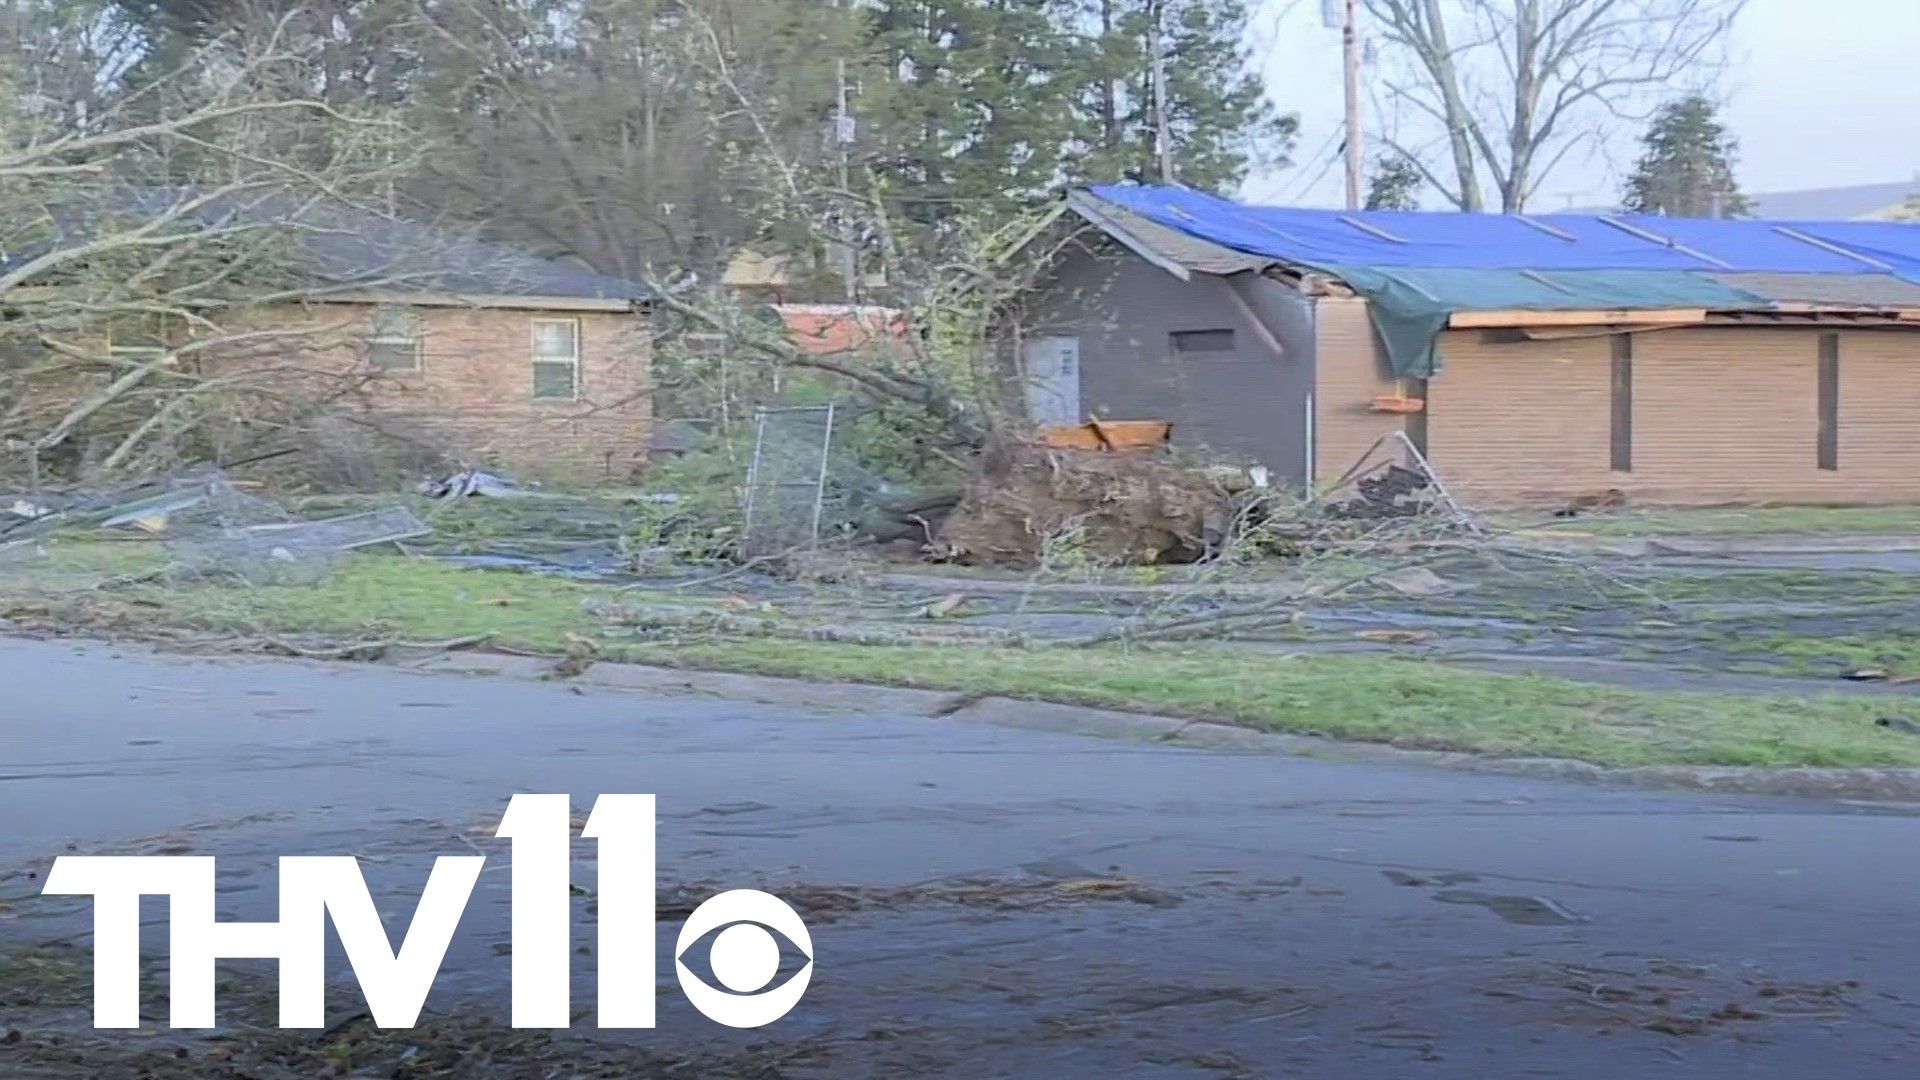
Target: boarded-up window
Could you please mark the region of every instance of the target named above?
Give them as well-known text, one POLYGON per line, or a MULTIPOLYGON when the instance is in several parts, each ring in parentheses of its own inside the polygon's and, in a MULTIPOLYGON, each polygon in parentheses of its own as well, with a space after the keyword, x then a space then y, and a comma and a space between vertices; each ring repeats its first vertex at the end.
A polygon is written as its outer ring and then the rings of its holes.
POLYGON ((1170 334, 1171 346, 1175 354, 1233 353, 1235 349, 1235 337, 1233 329, 1209 329, 1207 330, 1175 331, 1170 334))
POLYGON ((1839 347, 1839 334, 1822 334, 1819 340, 1818 389, 1817 468, 1823 471, 1838 471, 1839 347))
POLYGON ((368 364, 375 369, 383 371, 416 371, 420 365, 420 320, 417 312, 406 308, 380 308, 374 312, 368 348, 368 364))
POLYGON ((1614 334, 1611 339, 1612 349, 1610 450, 1611 470, 1617 472, 1632 472, 1633 366, 1633 336, 1629 333, 1614 334))
POLYGON ((533 397, 537 399, 573 399, 579 395, 579 322, 572 319, 535 319, 532 326, 533 397))

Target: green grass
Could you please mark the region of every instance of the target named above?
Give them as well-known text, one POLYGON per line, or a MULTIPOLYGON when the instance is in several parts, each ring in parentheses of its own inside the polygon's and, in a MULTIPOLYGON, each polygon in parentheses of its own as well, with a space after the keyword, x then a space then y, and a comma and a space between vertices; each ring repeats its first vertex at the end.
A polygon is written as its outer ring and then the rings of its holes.
MULTIPOLYGON (((367 554, 348 559, 326 583, 313 587, 133 586, 94 593, 153 624, 250 633, 295 633, 435 640, 486 634, 504 646, 558 652, 573 633, 597 639, 606 658, 827 680, 907 686, 1157 712, 1236 723, 1260 729, 1498 755, 1564 756, 1610 765, 1668 764, 1920 766, 1920 738, 1874 725, 1892 701, 1865 697, 1655 693, 1542 676, 1487 673, 1377 655, 1282 656, 1270 651, 1219 644, 1124 651, 960 646, 882 647, 778 639, 720 640, 697 634, 675 642, 613 637, 587 602, 620 600, 722 609, 722 601, 679 593, 624 590, 533 575, 456 568, 423 559, 367 554)), ((151 546, 71 541, 49 543, 34 575, 0 574, 0 599, 25 597, 35 581, 89 573, 113 576, 156 559, 151 546)), ((1882 656, 1873 643, 1835 639, 1755 642, 1783 655, 1882 656)), ((1906 651, 1920 661, 1920 644, 1903 640, 1906 651)))
POLYGON ((1614 537, 1673 535, 1845 534, 1862 535, 1920 535, 1920 505, 1841 507, 1808 506, 1629 509, 1542 523, 1537 516, 1502 515, 1503 524, 1614 537))
POLYGON ((1816 636, 1785 633, 1743 633, 1720 645, 1723 650, 1737 656, 1761 656, 1769 658, 1767 669, 1777 673, 1834 676, 1865 669, 1878 669, 1897 677, 1920 676, 1920 634, 1892 632, 1880 634, 1837 634, 1816 636))
POLYGON ((528 649, 560 649, 569 633, 591 633, 603 625, 583 604, 593 597, 610 600, 622 595, 617 590, 532 574, 464 569, 429 560, 361 554, 346 561, 324 584, 317 586, 143 588, 129 591, 130 596, 159 605, 169 618, 208 628, 250 628, 281 632, 317 632, 432 640, 491 634, 498 643, 528 649))
POLYGON ((1396 658, 1347 655, 1297 657, 1226 647, 1144 651, 899 649, 778 641, 637 647, 631 656, 646 661, 815 679, 857 681, 1066 702, 1219 720, 1276 732, 1317 733, 1336 738, 1507 756, 1569 757, 1607 765, 1882 766, 1920 765, 1920 738, 1874 726, 1884 703, 1840 694, 1801 699, 1786 696, 1643 692, 1543 676, 1485 673, 1396 658))

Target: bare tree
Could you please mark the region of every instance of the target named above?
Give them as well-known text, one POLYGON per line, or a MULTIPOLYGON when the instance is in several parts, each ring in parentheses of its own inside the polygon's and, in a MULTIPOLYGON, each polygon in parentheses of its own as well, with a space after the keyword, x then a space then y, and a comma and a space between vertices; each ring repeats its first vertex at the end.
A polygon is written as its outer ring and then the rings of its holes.
POLYGON ((1483 184, 1491 179, 1502 212, 1521 212, 1542 182, 1577 145, 1608 133, 1616 122, 1643 123, 1677 85, 1710 77, 1719 59, 1716 50, 1746 0, 1362 0, 1397 61, 1383 83, 1388 98, 1408 104, 1425 122, 1429 140, 1391 139, 1394 148, 1419 164, 1427 180, 1463 211, 1486 210, 1483 184))
POLYGON ((413 187, 420 202, 487 225, 491 234, 631 278, 669 265, 713 276, 731 253, 781 210, 761 204, 743 172, 765 144, 799 167, 823 166, 835 90, 833 57, 857 55, 858 12, 833 5, 762 0, 570 0, 556 5, 513 0, 442 0, 417 5, 423 16, 421 91, 411 106, 419 124, 448 136, 413 187), (737 103, 744 92, 758 108, 750 114, 737 103))
MULTIPOLYGON (((290 38, 284 17, 210 40, 176 69, 124 83, 130 48, 104 9, 20 4, 1 12, 11 32, 0 47, 0 240, 0 433, 34 465, 68 463, 73 471, 171 464, 194 433, 310 411, 316 402, 347 391, 360 376, 317 359, 343 332, 345 317, 288 318, 286 312, 337 289, 312 273, 303 245, 338 219, 321 210, 366 200, 394 170, 405 168, 390 123, 340 111, 314 93, 319 52, 290 38)), ((338 282, 337 291, 365 290, 384 281, 338 282)))

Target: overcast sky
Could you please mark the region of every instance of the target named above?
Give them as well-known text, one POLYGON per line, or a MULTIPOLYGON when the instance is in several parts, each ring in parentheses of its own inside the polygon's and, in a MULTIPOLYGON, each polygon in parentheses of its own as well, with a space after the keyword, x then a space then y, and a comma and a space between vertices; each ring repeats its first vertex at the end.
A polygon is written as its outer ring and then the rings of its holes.
MULTIPOLYGON (((1920 0, 1749 0, 1731 40, 1731 67, 1717 93, 1726 103, 1724 119, 1741 143, 1740 181, 1749 193, 1899 181, 1920 174, 1920 0)), ((1343 198, 1343 175, 1337 158, 1342 112, 1339 32, 1320 25, 1320 0, 1263 0, 1258 33, 1270 94, 1281 109, 1300 113, 1302 130, 1293 169, 1250 179, 1245 193, 1251 200, 1337 207, 1343 198)), ((1636 131, 1623 131, 1589 160, 1567 159, 1542 185, 1532 208, 1542 211, 1613 203, 1635 155, 1636 131)), ((1445 201, 1428 194, 1425 206, 1445 209, 1445 201)))

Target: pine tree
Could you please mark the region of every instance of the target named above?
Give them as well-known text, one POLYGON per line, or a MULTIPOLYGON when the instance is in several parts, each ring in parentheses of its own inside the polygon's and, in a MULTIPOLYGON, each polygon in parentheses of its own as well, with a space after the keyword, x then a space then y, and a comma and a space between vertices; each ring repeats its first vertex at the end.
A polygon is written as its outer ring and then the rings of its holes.
POLYGON ((922 220, 942 220, 967 209, 992 213, 1026 204, 1063 184, 1160 177, 1149 43, 1157 20, 1167 86, 1166 126, 1171 136, 1175 180, 1202 189, 1230 190, 1256 165, 1284 167, 1298 123, 1272 108, 1246 50, 1247 5, 1241 0, 883 0, 871 5, 876 57, 859 104, 885 144, 879 152, 900 196, 922 220))
POLYGON ((1750 213, 1750 202, 1740 193, 1736 179, 1737 142, 1718 120, 1716 106, 1701 95, 1691 95, 1662 107, 1642 138, 1643 152, 1626 185, 1622 206, 1629 212, 1685 217, 1739 217, 1750 213))
POLYGON ((1071 71, 1075 45, 1062 28, 1063 0, 884 0, 872 6, 874 65, 857 102, 866 134, 859 139, 861 155, 878 161, 911 215, 925 222, 946 219, 974 209, 993 208, 1034 197, 1057 183, 1064 167, 1062 132, 1073 124, 1071 71))
POLYGON ((1419 192, 1426 182, 1418 167, 1412 160, 1401 154, 1396 153, 1377 156, 1369 180, 1364 207, 1369 210, 1398 210, 1409 211, 1419 209, 1419 192))
POLYGON ((1077 162, 1081 176, 1098 180, 1130 175, 1159 180, 1150 44, 1157 18, 1166 81, 1166 118, 1171 137, 1174 180, 1203 190, 1227 191, 1237 185, 1254 166, 1285 167, 1297 133, 1297 116, 1279 114, 1267 99, 1263 80, 1252 71, 1248 48, 1249 12, 1244 0, 1091 0, 1079 21, 1093 43, 1083 63, 1077 113, 1078 130, 1088 133, 1077 162))

